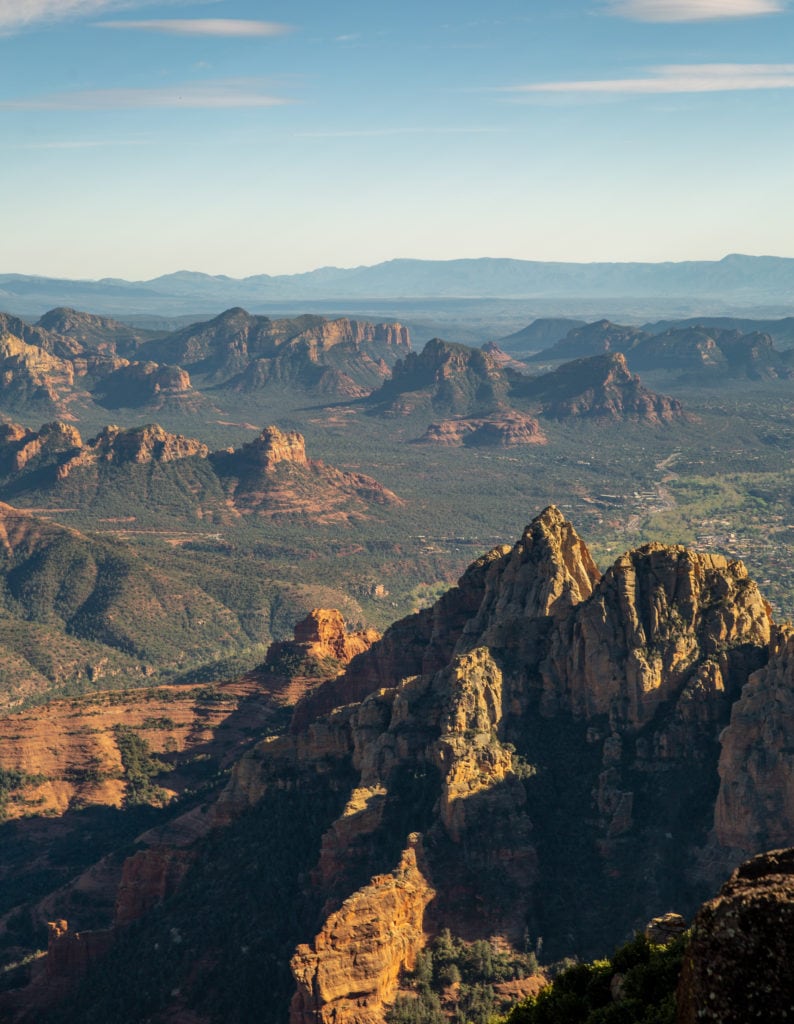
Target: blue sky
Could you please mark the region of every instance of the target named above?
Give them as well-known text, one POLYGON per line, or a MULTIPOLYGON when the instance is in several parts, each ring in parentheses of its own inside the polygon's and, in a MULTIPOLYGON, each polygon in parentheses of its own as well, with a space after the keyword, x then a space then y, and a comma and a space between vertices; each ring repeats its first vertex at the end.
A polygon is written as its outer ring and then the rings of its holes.
POLYGON ((717 259, 730 252, 794 256, 794 0, 519 0, 413 2, 208 0, 201 2, 122 0, 0 0, 0 119, 5 151, 0 174, 3 214, 0 271, 70 277, 143 279, 183 268, 239 276, 375 263, 395 257, 448 258, 487 256, 569 261, 717 259))

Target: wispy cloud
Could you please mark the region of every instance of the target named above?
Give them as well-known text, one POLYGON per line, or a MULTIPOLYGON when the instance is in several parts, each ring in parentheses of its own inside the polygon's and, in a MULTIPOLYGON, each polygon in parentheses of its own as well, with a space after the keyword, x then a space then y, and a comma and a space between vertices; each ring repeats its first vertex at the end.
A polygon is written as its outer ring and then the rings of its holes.
POLYGON ((126 89, 120 88, 74 91, 29 98, 0 101, 0 110, 100 110, 154 108, 204 109, 261 108, 283 105, 293 101, 266 93, 262 83, 245 79, 233 79, 206 83, 193 83, 161 88, 126 89))
POLYGON ((607 13, 635 20, 651 22, 676 22, 701 21, 740 17, 749 17, 783 12, 786 6, 785 0, 612 0, 606 4, 607 13))
POLYGON ((7 148, 18 150, 78 150, 113 147, 142 146, 150 144, 148 140, 140 139, 109 139, 105 140, 60 140, 25 143, 7 143, 7 148))
POLYGON ((122 6, 117 0, 0 0, 0 32, 21 28, 37 22, 50 20, 55 21, 77 16, 92 16, 122 6))
POLYGON ((95 26, 108 29, 150 31, 170 34, 227 37, 265 37, 281 35, 290 31, 291 27, 285 24, 264 21, 231 19, 150 19, 148 20, 117 20, 96 22, 95 26))
POLYGON ((368 129, 351 129, 306 131, 294 133, 295 137, 304 138, 355 138, 386 137, 410 135, 429 135, 433 136, 444 135, 473 134, 496 134, 505 132, 507 129, 491 126, 483 127, 463 127, 457 128, 443 127, 439 128, 427 127, 410 127, 383 129, 378 128, 368 129))
POLYGON ((794 64, 693 64, 689 65, 670 65, 650 68, 646 77, 594 80, 545 82, 506 87, 498 91, 520 95, 539 93, 663 94, 682 93, 696 93, 794 88, 794 64))

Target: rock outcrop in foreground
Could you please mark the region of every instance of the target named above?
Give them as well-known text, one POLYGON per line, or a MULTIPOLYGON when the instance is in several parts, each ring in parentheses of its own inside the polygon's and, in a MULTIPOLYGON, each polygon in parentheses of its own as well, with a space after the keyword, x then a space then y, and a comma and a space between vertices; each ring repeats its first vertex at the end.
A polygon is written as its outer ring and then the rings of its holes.
POLYGON ((762 854, 741 865, 722 888, 718 896, 704 905, 695 920, 678 990, 678 1024, 698 1024, 703 1021, 718 1024, 747 1024, 751 1021, 778 1022, 791 1021, 794 1008, 794 849, 785 849, 762 854))
POLYGON ((602 576, 573 528, 554 507, 535 519, 516 546, 497 548, 473 564, 456 587, 430 608, 397 623, 339 678, 315 690, 295 711, 292 735, 268 741, 240 763, 218 809, 228 816, 259 800, 288 771, 327 772, 331 763, 351 766, 357 778, 344 812, 325 833, 313 881, 332 909, 317 938, 292 961, 300 994, 293 1004, 293 1024, 316 1019, 372 1024, 372 1007, 362 992, 378 992, 376 1003, 387 1003, 396 991, 394 965, 382 962, 362 939, 375 918, 370 898, 391 868, 382 853, 412 832, 423 834, 428 883, 435 890, 422 925, 430 935, 445 926, 466 937, 541 935, 550 954, 603 952, 672 905, 691 912, 712 882, 695 879, 691 868, 713 829, 720 736, 750 674, 764 665, 774 630, 767 605, 739 562, 654 543, 627 554, 602 576), (338 979, 341 962, 367 964, 365 981, 353 970, 347 988, 338 979), (345 907, 345 928, 334 915, 340 903, 345 907))

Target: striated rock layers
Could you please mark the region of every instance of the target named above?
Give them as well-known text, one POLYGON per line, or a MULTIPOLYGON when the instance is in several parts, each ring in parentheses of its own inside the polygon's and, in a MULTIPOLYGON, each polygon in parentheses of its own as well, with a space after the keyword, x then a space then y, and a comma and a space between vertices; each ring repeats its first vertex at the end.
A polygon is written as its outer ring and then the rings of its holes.
POLYGON ((712 830, 721 733, 750 674, 764 665, 774 630, 767 605, 740 563, 654 543, 627 554, 602 576, 574 529, 553 506, 533 521, 515 547, 498 547, 475 563, 437 604, 395 624, 341 676, 315 689, 296 709, 290 735, 269 739, 240 761, 217 809, 218 820, 227 820, 297 773, 355 773, 346 808, 325 833, 311 884, 326 902, 326 923, 292 961, 299 993, 293 1005, 294 1024, 315 1019, 371 1024, 377 1006, 394 997, 394 964, 362 951, 362 935, 369 934, 376 949, 385 949, 371 904, 412 832, 422 834, 428 884, 434 889, 421 927, 430 934, 445 926, 467 938, 542 936, 549 955, 601 952, 673 905, 689 913, 708 892, 709 883, 695 883, 688 867, 712 830), (342 985, 340 963, 368 965, 364 981, 351 966, 349 985, 342 985))
POLYGON ((294 627, 294 640, 272 644, 268 651, 265 666, 278 665, 285 657, 300 660, 311 659, 317 662, 336 662, 341 667, 348 664, 355 656, 364 652, 379 638, 378 632, 371 629, 349 632, 342 615, 337 609, 317 609, 313 610, 294 627))
POLYGON ((293 640, 272 643, 268 651, 265 661, 258 674, 273 697, 283 703, 292 705, 322 680, 338 676, 353 658, 367 650, 381 637, 375 629, 349 630, 342 615, 337 609, 314 609, 294 627, 293 640))
POLYGON ((722 888, 717 897, 704 905, 694 921, 691 940, 686 953, 677 995, 677 1024, 695 1024, 702 1021, 723 1024, 746 1024, 750 1021, 779 1022, 791 1020, 794 1003, 794 850, 784 849, 762 854, 741 865, 722 888))
POLYGON ((393 999, 401 969, 413 969, 417 952, 425 945, 423 922, 425 908, 435 894, 425 874, 420 836, 410 835, 396 868, 390 873, 373 877, 370 883, 347 899, 338 910, 331 914, 312 945, 299 945, 291 964, 298 987, 290 1009, 290 1024, 381 1024, 385 1005, 393 999))
POLYGON ((418 442, 452 447, 464 445, 471 447, 510 447, 526 444, 545 444, 547 440, 541 429, 537 419, 519 412, 495 413, 485 418, 468 418, 462 417, 431 424, 418 442))
POLYGON ((240 308, 232 308, 210 321, 192 325, 163 339, 150 342, 141 351, 158 362, 176 363, 216 383, 225 383, 239 391, 254 391, 269 386, 291 386, 323 394, 357 397, 370 391, 388 377, 390 365, 411 349, 409 331, 399 323, 375 324, 343 318, 329 321, 317 316, 277 319, 252 315, 240 308))

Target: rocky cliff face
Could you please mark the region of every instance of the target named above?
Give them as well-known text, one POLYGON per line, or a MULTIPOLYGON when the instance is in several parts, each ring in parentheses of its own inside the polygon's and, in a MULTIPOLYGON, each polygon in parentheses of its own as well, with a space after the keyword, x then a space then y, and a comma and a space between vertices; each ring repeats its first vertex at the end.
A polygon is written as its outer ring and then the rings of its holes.
POLYGON ((143 464, 154 461, 165 463, 195 456, 205 458, 209 453, 208 446, 194 439, 169 433, 157 424, 151 424, 143 427, 126 429, 113 425, 105 427, 95 439, 84 446, 80 454, 58 467, 58 478, 65 478, 77 468, 83 468, 100 462, 119 465, 128 463, 143 464))
POLYGON ((575 360, 564 364, 550 373, 515 385, 513 393, 540 404, 544 415, 554 419, 578 417, 613 420, 630 419, 654 425, 675 421, 683 416, 682 404, 676 399, 650 391, 640 381, 639 377, 630 373, 624 354, 618 353, 575 360))
POLYGON ((209 452, 208 447, 197 440, 169 433, 156 424, 127 429, 112 425, 106 427, 95 437, 84 442, 76 428, 66 423, 57 421, 43 425, 37 432, 14 424, 4 425, 0 430, 0 472, 15 482, 37 470, 48 472, 53 482, 64 480, 76 471, 110 465, 143 464, 155 461, 165 463, 194 456, 205 458, 209 452))
POLYGON ((791 744, 794 733, 794 634, 789 627, 781 627, 771 642, 769 663, 765 667, 752 675, 733 706, 729 725, 722 736, 719 766, 720 784, 715 813, 715 836, 719 844, 746 856, 757 850, 779 846, 790 841, 794 830, 794 749, 791 744))
POLYGON ((254 441, 244 445, 241 451, 241 458, 246 460, 254 467, 266 473, 273 473, 280 462, 285 462, 304 467, 307 463, 304 437, 296 431, 283 432, 273 425, 264 429, 259 437, 254 441))
POLYGON ((330 916, 312 944, 299 946, 292 960, 292 969, 298 986, 290 1011, 290 1024, 381 1024, 386 1003, 394 1001, 401 969, 413 969, 417 952, 425 945, 424 910, 435 894, 427 877, 420 837, 412 834, 396 868, 390 873, 373 877, 370 883, 348 899, 330 916))
POLYGON ((41 463, 48 464, 63 457, 65 453, 72 453, 83 448, 83 442, 78 430, 70 424, 55 421, 44 425, 37 431, 26 428, 16 424, 5 424, 0 427, 0 473, 14 475, 41 463))
POLYGON ((203 404, 208 405, 208 401, 193 390, 188 372, 180 367, 147 362, 135 362, 129 363, 124 360, 120 366, 102 378, 94 393, 96 401, 107 408, 132 408, 147 407, 153 409, 161 409, 165 407, 174 407, 186 412, 198 412, 203 404))
POLYGON ((418 442, 451 447, 464 445, 470 447, 510 447, 527 444, 545 444, 547 440, 541 429, 539 422, 531 416, 517 412, 500 413, 483 418, 458 418, 431 424, 418 442))
POLYGON ((325 680, 339 675, 353 658, 367 650, 379 639, 380 634, 374 629, 349 630, 341 613, 335 609, 313 609, 306 617, 295 625, 293 640, 272 643, 260 673, 270 692, 285 704, 292 705, 325 680))
POLYGON ((69 400, 74 400, 75 368, 72 362, 51 353, 40 346, 29 344, 14 334, 0 334, 0 389, 5 407, 15 407, 30 406, 66 412, 69 400))
MULTIPOLYGON (((684 866, 706 842, 713 820, 720 735, 750 673, 765 662, 772 628, 768 607, 740 563, 653 544, 622 557, 602 578, 572 526, 552 507, 537 518, 513 548, 498 548, 479 561, 436 606, 396 624, 367 652, 354 659, 345 674, 309 696, 295 711, 292 736, 270 743, 239 765, 225 798, 230 809, 256 800, 279 775, 278 765, 352 763, 358 777, 345 812, 326 833, 314 883, 337 899, 367 888, 366 876, 401 829, 422 833, 436 895, 427 905, 425 929, 446 925, 466 936, 541 934, 550 949, 604 949, 673 903, 691 910, 698 893, 684 866), (593 886, 599 890, 599 911, 589 901, 593 886)), ((325 1009, 316 984, 328 946, 321 945, 294 961, 302 996, 296 1006, 324 1013, 362 988, 359 981, 342 996, 336 991, 325 1009)), ((331 960, 355 954, 340 935, 331 960)))
MULTIPOLYGON (((313 833, 312 861, 288 877, 319 918, 294 929, 292 1024, 315 1020, 380 1024, 400 970, 410 964, 427 937, 446 927, 470 940, 499 936, 516 944, 543 937, 546 956, 601 954, 672 906, 688 915, 708 892, 712 879, 697 879, 692 867, 715 844, 737 841, 725 823, 741 821, 729 799, 762 802, 741 827, 750 835, 776 814, 778 790, 787 788, 785 750, 793 745, 783 700, 773 713, 763 704, 788 685, 789 637, 772 625, 768 607, 740 563, 654 543, 629 553, 601 575, 571 524, 552 506, 532 521, 516 545, 499 547, 477 560, 437 604, 395 624, 373 645, 299 703, 288 732, 262 740, 236 763, 225 791, 203 820, 219 829, 250 821, 260 807, 280 807, 282 828, 287 828, 291 809, 313 806, 322 787, 335 796, 334 808, 313 833), (730 790, 730 764, 746 758, 751 739, 739 742, 746 718, 771 729, 771 749, 780 756, 754 765, 745 795, 730 790), (720 786, 725 809, 717 811, 717 839, 712 834, 720 786)), ((299 630, 307 646, 323 642, 320 616, 299 630)), ((285 854, 290 863, 307 850, 303 834, 285 854)), ((262 928, 280 926, 263 911, 262 928)))
POLYGON ((427 343, 421 353, 410 353, 396 363, 393 368, 391 378, 369 397, 373 411, 384 415, 410 415, 416 412, 470 416, 485 415, 504 405, 509 388, 509 382, 497 359, 481 349, 474 349, 435 338, 427 343))
POLYGON ((319 393, 334 394, 339 386, 341 394, 351 394, 350 388, 366 393, 388 376, 390 366, 411 347, 408 330, 400 324, 375 324, 343 318, 331 321, 315 316, 273 320, 263 316, 252 316, 241 308, 229 309, 210 322, 193 325, 162 340, 152 342, 144 348, 145 354, 159 362, 176 363, 216 382, 223 382, 240 391, 258 390, 272 385, 297 387, 319 393))
POLYGON ((347 665, 355 656, 367 650, 380 637, 376 630, 349 631, 341 613, 335 609, 313 609, 306 617, 295 625, 293 640, 274 644, 269 649, 265 665, 275 665, 287 655, 301 659, 308 658, 321 663, 325 661, 337 662, 340 667, 347 665))

